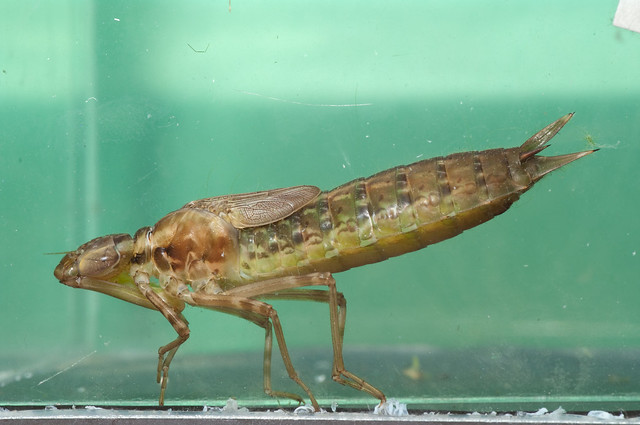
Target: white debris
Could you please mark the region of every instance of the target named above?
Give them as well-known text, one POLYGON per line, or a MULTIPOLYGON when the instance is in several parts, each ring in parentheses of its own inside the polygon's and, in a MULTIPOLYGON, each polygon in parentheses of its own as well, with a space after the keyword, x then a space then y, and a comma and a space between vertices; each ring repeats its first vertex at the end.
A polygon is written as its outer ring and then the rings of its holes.
POLYGON ((566 414, 567 413, 565 409, 564 410, 561 406, 559 407, 548 415, 553 416, 561 416, 566 414))
POLYGON ((315 411, 313 407, 314 406, 307 405, 303 405, 298 407, 294 410, 294 414, 301 415, 309 415, 314 413, 315 411))
POLYGON ((529 417, 550 416, 560 416, 566 414, 566 410, 560 407, 552 412, 549 412, 548 409, 543 407, 538 410, 539 411, 533 412, 524 412, 520 411, 516 413, 518 417, 529 417))
POLYGON ((594 411, 589 411, 587 414, 588 417, 591 417, 599 419, 624 419, 624 414, 621 413, 618 417, 610 413, 604 411, 596 410, 592 410, 594 411))
POLYGON ((334 400, 331 404, 331 409, 333 413, 334 411, 334 414, 337 410, 338 405, 337 401, 334 400))
POLYGON ((373 413, 378 415, 395 416, 408 416, 407 405, 398 401, 394 399, 389 399, 385 402, 375 407, 373 413))
POLYGON ((540 416, 545 415, 549 413, 548 409, 544 408, 541 408, 537 411, 533 413, 526 413, 523 415, 528 416, 540 416))
POLYGON ((222 412, 231 413, 240 413, 249 412, 249 410, 245 407, 240 408, 239 409, 237 400, 233 399, 234 398, 229 398, 226 402, 225 406, 221 409, 222 412))

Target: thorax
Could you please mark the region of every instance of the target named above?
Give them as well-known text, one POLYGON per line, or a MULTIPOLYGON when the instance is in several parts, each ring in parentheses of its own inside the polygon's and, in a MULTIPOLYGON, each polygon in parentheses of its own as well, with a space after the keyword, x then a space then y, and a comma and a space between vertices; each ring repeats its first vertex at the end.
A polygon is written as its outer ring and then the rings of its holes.
POLYGON ((215 214, 197 209, 180 209, 165 216, 152 227, 140 229, 135 236, 134 257, 142 258, 140 267, 151 276, 157 277, 162 287, 175 294, 188 289, 184 285, 190 285, 193 291, 220 292, 222 288, 232 286, 239 280, 238 269, 238 231, 229 223, 215 214))

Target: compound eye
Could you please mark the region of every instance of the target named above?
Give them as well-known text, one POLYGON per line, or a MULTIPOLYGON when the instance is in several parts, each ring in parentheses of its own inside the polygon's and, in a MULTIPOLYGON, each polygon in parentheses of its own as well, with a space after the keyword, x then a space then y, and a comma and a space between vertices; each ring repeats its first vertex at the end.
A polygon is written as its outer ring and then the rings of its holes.
POLYGON ((84 245, 82 252, 77 261, 77 272, 79 276, 93 277, 107 279, 120 273, 122 269, 126 267, 132 255, 133 241, 130 235, 123 234, 118 234, 97 238, 84 245))
POLYGON ((84 253, 78 262, 78 275, 95 277, 108 275, 119 262, 120 256, 113 244, 108 246, 96 247, 84 253))

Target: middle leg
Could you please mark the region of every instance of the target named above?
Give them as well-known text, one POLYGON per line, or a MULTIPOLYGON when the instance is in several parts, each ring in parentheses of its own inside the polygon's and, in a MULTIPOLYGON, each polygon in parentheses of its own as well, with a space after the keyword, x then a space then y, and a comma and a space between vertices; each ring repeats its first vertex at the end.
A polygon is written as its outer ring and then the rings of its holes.
POLYGON ((330 311, 330 318, 333 352, 333 361, 332 376, 333 380, 341 384, 366 392, 384 403, 386 398, 382 391, 346 369, 343 357, 343 343, 346 319, 346 300, 341 292, 337 291, 335 279, 328 273, 316 273, 305 276, 289 277, 260 282, 261 288, 256 283, 232 289, 233 292, 261 299, 301 300, 328 303, 330 311), (304 286, 311 286, 320 285, 327 286, 328 290, 316 290, 300 288, 304 286), (265 294, 264 290, 271 291, 265 294), (291 284, 287 285, 290 280, 291 284))
POLYGON ((290 378, 300 386, 308 396, 315 410, 320 411, 319 406, 309 387, 300 379, 291 361, 281 324, 277 312, 270 304, 254 299, 231 295, 216 294, 212 295, 194 292, 183 295, 183 300, 191 305, 209 308, 243 318, 252 322, 265 329, 265 343, 263 368, 264 376, 264 390, 266 394, 275 397, 284 397, 294 399, 300 403, 304 401, 296 394, 272 390, 271 383, 272 331, 274 331, 285 367, 290 378))

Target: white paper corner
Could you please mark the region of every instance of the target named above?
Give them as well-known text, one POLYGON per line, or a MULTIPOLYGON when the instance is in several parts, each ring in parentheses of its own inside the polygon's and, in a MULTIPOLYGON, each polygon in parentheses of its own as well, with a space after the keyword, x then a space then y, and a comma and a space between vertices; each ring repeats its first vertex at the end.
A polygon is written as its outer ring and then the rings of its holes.
POLYGON ((640 0, 620 0, 614 17, 613 24, 618 27, 640 33, 640 0))

